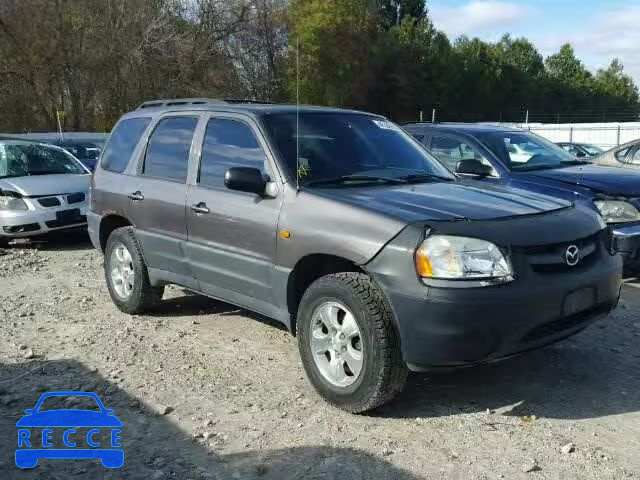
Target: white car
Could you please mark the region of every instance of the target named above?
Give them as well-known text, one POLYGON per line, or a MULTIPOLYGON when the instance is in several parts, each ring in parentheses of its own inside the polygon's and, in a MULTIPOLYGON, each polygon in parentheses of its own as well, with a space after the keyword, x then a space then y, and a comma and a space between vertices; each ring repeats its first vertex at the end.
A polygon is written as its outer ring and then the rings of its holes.
POLYGON ((91 174, 89 170, 64 149, 51 145, 21 140, 0 139, 0 246, 5 246, 11 239, 37 236, 56 231, 86 227, 86 215, 91 174))

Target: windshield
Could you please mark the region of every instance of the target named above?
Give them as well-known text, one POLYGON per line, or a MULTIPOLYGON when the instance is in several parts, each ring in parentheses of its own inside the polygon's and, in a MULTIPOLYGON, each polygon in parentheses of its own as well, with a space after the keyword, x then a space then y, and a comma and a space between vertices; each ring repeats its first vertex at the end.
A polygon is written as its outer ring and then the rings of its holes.
POLYGON ((483 142, 511 171, 525 171, 555 168, 585 163, 584 161, 578 160, 572 155, 556 145, 534 134, 527 132, 486 132, 477 134, 478 139, 483 142))
POLYGON ((305 113, 299 115, 299 133, 296 137, 296 113, 270 114, 263 118, 273 140, 292 175, 296 175, 297 167, 301 185, 340 183, 340 180, 351 185, 370 183, 377 180, 417 181, 452 180, 456 178, 419 144, 394 124, 379 117, 354 113, 305 113), (300 154, 296 163, 296 151, 300 154))
POLYGON ((582 144, 581 147, 585 150, 591 155, 594 156, 599 154, 603 152, 604 150, 596 146, 587 144, 582 144))
POLYGON ((72 156, 63 150, 45 145, 37 144, 0 144, 0 178, 56 174, 86 174, 87 172, 72 156))
POLYGON ((72 143, 68 144, 58 144, 60 146, 80 160, 97 160, 100 154, 101 150, 99 146, 95 144, 89 143, 84 144, 80 143, 72 143))

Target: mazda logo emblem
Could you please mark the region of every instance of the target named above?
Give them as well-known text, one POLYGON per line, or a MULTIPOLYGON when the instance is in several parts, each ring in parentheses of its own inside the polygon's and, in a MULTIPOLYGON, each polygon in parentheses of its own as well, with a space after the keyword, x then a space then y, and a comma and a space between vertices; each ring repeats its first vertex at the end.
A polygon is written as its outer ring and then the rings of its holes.
POLYGON ((568 266, 575 266, 579 262, 580 258, 580 252, 578 247, 574 245, 570 245, 567 249, 565 253, 565 261, 568 266))

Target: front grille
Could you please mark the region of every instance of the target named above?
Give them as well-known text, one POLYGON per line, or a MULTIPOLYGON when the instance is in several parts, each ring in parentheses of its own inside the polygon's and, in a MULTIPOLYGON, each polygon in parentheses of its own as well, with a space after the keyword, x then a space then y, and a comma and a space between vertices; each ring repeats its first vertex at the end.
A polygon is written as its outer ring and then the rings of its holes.
POLYGON ((25 233, 40 230, 40 225, 37 223, 31 223, 33 224, 28 224, 12 226, 4 226, 3 229, 5 233, 10 234, 25 233))
POLYGON ((74 193, 67 196, 67 203, 70 204, 74 204, 83 202, 85 199, 85 193, 79 192, 78 193, 74 193))
POLYGON ((573 329, 588 323, 598 315, 605 314, 611 310, 613 306, 609 304, 605 304, 596 306, 584 311, 544 324, 538 326, 529 331, 523 339, 524 343, 537 340, 548 337, 551 337, 564 331, 573 329))
POLYGON ((600 245, 601 239, 601 232, 589 237, 568 242, 532 247, 527 247, 522 249, 522 253, 530 267, 534 272, 546 274, 567 272, 587 268, 593 264, 597 259, 601 251, 600 245), (574 244, 579 250, 580 260, 576 265, 572 266, 567 263, 566 256, 567 249, 574 244))
POLYGON ((82 215, 78 218, 72 218, 60 220, 56 220, 50 221, 45 222, 48 228, 59 228, 67 226, 83 224, 86 223, 86 216, 82 215))
POLYGON ((56 197, 45 197, 47 198, 42 198, 38 199, 38 203, 42 206, 47 208, 60 206, 61 204, 60 200, 56 197))

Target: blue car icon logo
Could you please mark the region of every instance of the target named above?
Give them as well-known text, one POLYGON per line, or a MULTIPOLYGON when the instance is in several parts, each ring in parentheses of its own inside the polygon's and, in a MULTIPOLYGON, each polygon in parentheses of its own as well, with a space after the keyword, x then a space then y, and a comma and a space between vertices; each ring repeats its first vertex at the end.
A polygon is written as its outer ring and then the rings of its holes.
POLYGON ((105 408, 98 396, 94 393, 78 391, 59 391, 46 393, 41 396, 34 408, 25 410, 25 415, 17 422, 18 432, 18 447, 15 452, 15 464, 21 468, 34 468, 40 459, 100 459, 105 468, 120 468, 124 462, 124 452, 120 444, 122 423, 114 414, 114 410, 105 408), (95 400, 99 410, 77 409, 60 409, 40 411, 43 401, 52 397, 83 397, 95 400))

